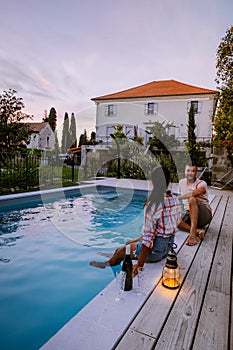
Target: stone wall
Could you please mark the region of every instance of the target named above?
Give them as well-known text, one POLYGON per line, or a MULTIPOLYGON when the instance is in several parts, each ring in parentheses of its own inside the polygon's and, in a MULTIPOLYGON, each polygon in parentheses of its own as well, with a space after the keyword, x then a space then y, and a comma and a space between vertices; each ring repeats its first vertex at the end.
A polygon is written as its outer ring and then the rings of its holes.
POLYGON ((213 154, 212 173, 212 183, 217 180, 218 180, 225 175, 228 171, 232 169, 231 163, 227 157, 227 153, 225 148, 223 147, 214 147, 213 150, 213 154))

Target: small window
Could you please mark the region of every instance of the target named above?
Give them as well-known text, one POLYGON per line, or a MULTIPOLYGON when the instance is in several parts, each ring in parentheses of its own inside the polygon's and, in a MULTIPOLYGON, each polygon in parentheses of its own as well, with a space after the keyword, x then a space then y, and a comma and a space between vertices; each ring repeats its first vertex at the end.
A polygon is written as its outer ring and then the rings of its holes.
POLYGON ((187 105, 187 108, 188 114, 192 105, 194 109, 194 113, 200 113, 201 111, 201 102, 197 101, 189 101, 187 105))
POLYGON ((149 115, 153 115, 157 113, 158 109, 158 104, 153 102, 150 102, 146 104, 146 114, 149 115))
POLYGON ((110 104, 106 106, 105 107, 105 115, 108 116, 112 116, 116 115, 116 106, 114 104, 110 104))

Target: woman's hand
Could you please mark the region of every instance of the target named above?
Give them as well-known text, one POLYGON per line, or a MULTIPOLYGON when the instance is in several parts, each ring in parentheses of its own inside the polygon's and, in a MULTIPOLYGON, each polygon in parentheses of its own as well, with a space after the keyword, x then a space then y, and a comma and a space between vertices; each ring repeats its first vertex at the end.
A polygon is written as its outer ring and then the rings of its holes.
POLYGON ((137 263, 133 265, 133 277, 135 277, 138 273, 138 267, 139 269, 138 263, 137 263))

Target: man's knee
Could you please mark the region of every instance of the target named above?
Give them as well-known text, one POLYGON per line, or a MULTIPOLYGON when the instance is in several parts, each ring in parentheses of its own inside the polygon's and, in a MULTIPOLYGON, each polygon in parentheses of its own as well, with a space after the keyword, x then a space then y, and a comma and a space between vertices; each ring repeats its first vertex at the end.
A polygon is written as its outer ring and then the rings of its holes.
POLYGON ((190 197, 189 201, 189 205, 191 206, 194 205, 198 205, 198 199, 194 197, 190 197))

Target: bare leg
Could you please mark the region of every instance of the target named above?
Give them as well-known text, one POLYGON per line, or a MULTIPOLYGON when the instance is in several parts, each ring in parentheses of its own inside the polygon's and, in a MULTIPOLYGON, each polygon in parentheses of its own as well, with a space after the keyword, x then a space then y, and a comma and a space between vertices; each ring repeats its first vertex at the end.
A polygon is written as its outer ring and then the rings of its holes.
MULTIPOLYGON (((91 260, 90 265, 93 266, 101 268, 105 268, 107 266, 114 266, 118 265, 124 260, 125 254, 125 246, 123 246, 115 250, 114 254, 112 256, 109 260, 105 262, 92 261, 91 260)), ((136 250, 137 242, 135 242, 130 245, 131 249, 131 258, 134 259, 135 259, 134 252, 136 250)))
POLYGON ((101 252, 97 252, 98 255, 103 256, 109 258, 111 258, 113 254, 109 253, 101 252))
MULTIPOLYGON (((178 227, 180 230, 189 232, 191 228, 191 226, 185 222, 183 221, 181 221, 179 225, 178 226, 178 227)), ((196 236, 199 237, 200 240, 203 240, 205 235, 205 230, 200 229, 196 229, 196 236)))
POLYGON ((191 225, 190 225, 183 221, 181 221, 178 227, 180 229, 185 231, 189 231, 190 233, 186 243, 188 245, 196 245, 197 243, 197 237, 198 237, 202 240, 204 239, 205 231, 200 229, 197 229, 197 225, 199 210, 199 206, 198 201, 196 198, 192 197, 190 199, 189 205, 190 203, 190 215, 191 225))
POLYGON ((189 201, 190 210, 190 214, 191 224, 190 233, 187 242, 188 245, 193 245, 197 244, 197 237, 196 233, 197 229, 197 225, 199 210, 199 204, 198 200, 194 197, 191 197, 189 201))

